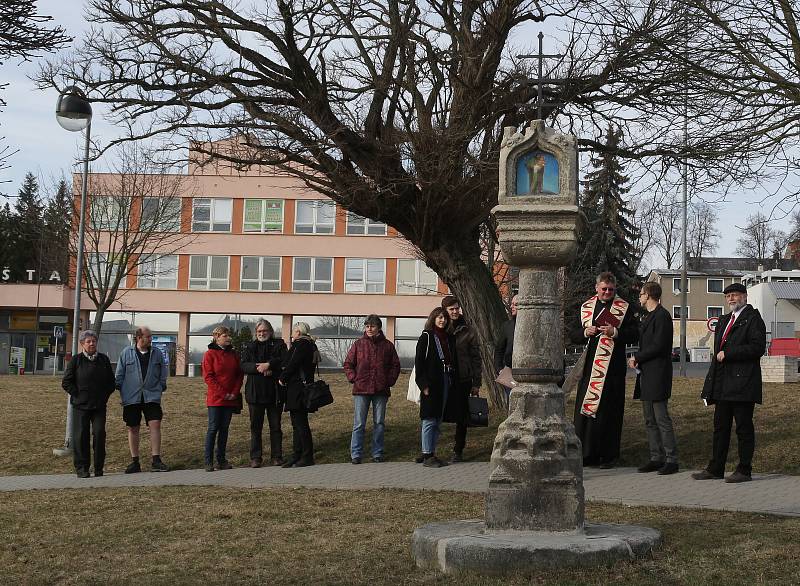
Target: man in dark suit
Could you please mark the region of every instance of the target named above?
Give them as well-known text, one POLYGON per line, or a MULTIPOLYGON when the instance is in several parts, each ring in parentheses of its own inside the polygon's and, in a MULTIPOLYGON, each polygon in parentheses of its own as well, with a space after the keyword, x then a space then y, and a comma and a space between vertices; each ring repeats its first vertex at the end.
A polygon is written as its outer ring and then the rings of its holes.
POLYGON ((640 303, 647 313, 642 317, 639 326, 639 350, 629 360, 629 366, 639 370, 634 391, 634 399, 641 399, 650 452, 650 461, 637 470, 643 473, 657 471, 661 476, 678 472, 677 447, 672 421, 668 411, 668 400, 671 396, 672 376, 671 352, 673 336, 673 327, 671 315, 661 304, 662 287, 656 282, 647 282, 642 287, 639 297, 640 303))
POLYGON ((759 312, 747 303, 746 287, 739 283, 734 283, 725 288, 724 293, 730 312, 719 319, 716 331, 712 361, 701 395, 706 404, 715 404, 712 458, 706 469, 691 475, 695 480, 723 479, 730 439, 732 422, 736 421, 739 462, 734 472, 726 478, 726 482, 735 483, 751 480, 751 467, 755 441, 753 418, 754 404, 762 402, 762 383, 760 359, 766 349, 766 328, 759 312))

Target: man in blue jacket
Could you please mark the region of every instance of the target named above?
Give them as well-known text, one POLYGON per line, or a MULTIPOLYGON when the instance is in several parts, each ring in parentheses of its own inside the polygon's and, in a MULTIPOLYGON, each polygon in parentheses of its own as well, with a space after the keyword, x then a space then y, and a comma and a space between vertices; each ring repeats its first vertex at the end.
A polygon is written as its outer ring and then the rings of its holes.
POLYGON ((141 468, 139 459, 140 427, 142 414, 150 431, 152 458, 151 470, 155 472, 168 471, 168 467, 160 458, 161 438, 161 422, 163 415, 160 402, 162 393, 166 390, 168 368, 162 352, 157 348, 152 346, 152 333, 148 327, 139 327, 135 333, 135 346, 125 348, 120 355, 116 371, 116 386, 120 391, 123 408, 123 418, 128 430, 128 438, 132 461, 125 470, 126 474, 140 472, 141 468))

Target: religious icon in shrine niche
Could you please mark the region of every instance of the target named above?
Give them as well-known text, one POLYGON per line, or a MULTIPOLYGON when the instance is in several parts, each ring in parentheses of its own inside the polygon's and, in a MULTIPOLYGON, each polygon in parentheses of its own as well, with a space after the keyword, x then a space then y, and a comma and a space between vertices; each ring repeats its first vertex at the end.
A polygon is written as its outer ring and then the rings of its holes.
POLYGON ((534 150, 518 158, 516 168, 516 184, 515 195, 559 194, 559 167, 558 162, 554 155, 540 150, 534 150))

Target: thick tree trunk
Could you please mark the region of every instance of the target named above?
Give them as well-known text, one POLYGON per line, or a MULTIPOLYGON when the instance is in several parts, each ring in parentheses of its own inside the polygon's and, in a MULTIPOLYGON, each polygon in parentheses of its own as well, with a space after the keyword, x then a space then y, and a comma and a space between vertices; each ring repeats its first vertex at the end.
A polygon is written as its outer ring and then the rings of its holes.
POLYGON ((483 368, 483 384, 489 389, 491 402, 496 408, 503 409, 507 407, 505 394, 501 387, 495 383, 494 350, 501 332, 501 326, 508 318, 497 287, 490 272, 482 260, 477 240, 468 241, 464 239, 457 242, 444 243, 436 250, 424 251, 428 263, 448 286, 460 302, 467 321, 474 330, 479 339, 483 368))

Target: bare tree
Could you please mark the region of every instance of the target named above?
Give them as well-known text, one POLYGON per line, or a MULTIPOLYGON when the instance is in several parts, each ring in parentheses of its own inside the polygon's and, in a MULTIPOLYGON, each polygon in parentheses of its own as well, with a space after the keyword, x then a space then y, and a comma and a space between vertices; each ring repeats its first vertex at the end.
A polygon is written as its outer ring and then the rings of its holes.
POLYGON ((659 202, 655 202, 651 210, 654 227, 653 246, 666 264, 666 268, 671 269, 679 259, 681 243, 682 216, 680 212, 681 204, 675 191, 669 193, 659 202))
MULTIPOLYGON (((121 150, 121 154, 111 173, 103 174, 92 174, 89 186, 87 218, 85 233, 85 249, 84 277, 86 293, 94 304, 96 313, 92 328, 100 334, 105 312, 114 302, 120 300, 128 290, 126 286, 127 277, 137 274, 140 280, 156 281, 160 278, 177 278, 177 266, 171 258, 194 239, 194 235, 181 229, 182 196, 188 194, 186 176, 167 172, 165 165, 154 159, 150 151, 127 144, 121 150)), ((73 230, 70 245, 73 257, 77 250, 77 230, 73 230)))
POLYGON ((632 216, 632 223, 636 229, 633 245, 634 255, 632 261, 632 268, 638 275, 641 271, 644 260, 650 256, 657 244, 659 224, 656 211, 659 204, 655 199, 641 195, 631 200, 632 216))
POLYGON ((689 257, 699 259, 713 255, 717 248, 720 234, 716 227, 718 220, 718 216, 711 206, 705 201, 691 204, 689 211, 687 239, 687 249, 689 257))
POLYGON ((768 217, 761 212, 747 217, 747 224, 740 228, 742 235, 737 241, 736 253, 765 265, 768 260, 777 254, 780 257, 787 240, 786 234, 771 227, 768 217))

